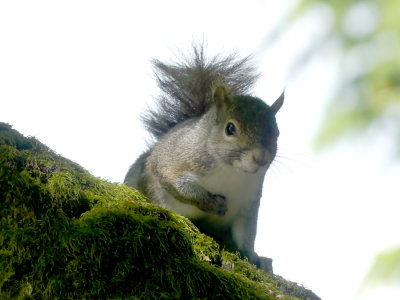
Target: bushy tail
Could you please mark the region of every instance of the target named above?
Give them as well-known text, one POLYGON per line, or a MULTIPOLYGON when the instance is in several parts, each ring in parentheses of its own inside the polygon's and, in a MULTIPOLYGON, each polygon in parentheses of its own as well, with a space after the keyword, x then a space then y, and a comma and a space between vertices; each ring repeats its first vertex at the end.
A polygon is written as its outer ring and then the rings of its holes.
POLYGON ((192 53, 188 55, 180 53, 180 57, 176 63, 170 64, 164 63, 156 59, 152 60, 158 86, 161 91, 160 95, 156 98, 156 104, 155 109, 148 109, 142 116, 142 120, 147 130, 157 138, 160 137, 177 124, 185 120, 195 117, 203 115, 211 104, 211 94, 212 86, 217 80, 223 82, 231 94, 235 95, 248 93, 249 89, 253 86, 259 75, 255 70, 255 67, 250 64, 250 57, 238 58, 237 53, 234 52, 226 56, 217 55, 207 60, 206 51, 204 44, 199 45, 193 45, 192 53))

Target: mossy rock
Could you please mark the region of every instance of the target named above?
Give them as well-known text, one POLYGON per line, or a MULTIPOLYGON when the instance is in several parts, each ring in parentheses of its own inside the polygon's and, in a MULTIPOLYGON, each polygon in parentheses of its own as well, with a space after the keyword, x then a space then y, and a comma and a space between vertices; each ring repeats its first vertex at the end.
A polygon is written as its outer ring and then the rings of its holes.
POLYGON ((299 285, 260 270, 235 254, 225 251, 211 238, 201 233, 189 220, 150 203, 137 191, 126 186, 109 182, 95 177, 77 164, 58 155, 34 138, 23 136, 5 123, 0 124, 0 299, 232 299, 319 299, 315 294, 299 285))

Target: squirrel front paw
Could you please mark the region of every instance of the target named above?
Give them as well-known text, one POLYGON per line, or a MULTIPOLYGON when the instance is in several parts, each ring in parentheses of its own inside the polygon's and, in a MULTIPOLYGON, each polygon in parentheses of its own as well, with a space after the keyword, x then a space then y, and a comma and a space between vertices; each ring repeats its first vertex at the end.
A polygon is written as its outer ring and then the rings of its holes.
POLYGON ((226 214, 227 210, 226 200, 225 196, 217 194, 210 194, 211 198, 214 205, 214 207, 213 212, 214 212, 219 216, 223 216, 226 214))
POLYGON ((224 196, 223 195, 207 193, 207 196, 202 198, 198 198, 196 205, 198 208, 206 212, 218 215, 219 216, 223 216, 226 214, 227 210, 226 200, 224 196))

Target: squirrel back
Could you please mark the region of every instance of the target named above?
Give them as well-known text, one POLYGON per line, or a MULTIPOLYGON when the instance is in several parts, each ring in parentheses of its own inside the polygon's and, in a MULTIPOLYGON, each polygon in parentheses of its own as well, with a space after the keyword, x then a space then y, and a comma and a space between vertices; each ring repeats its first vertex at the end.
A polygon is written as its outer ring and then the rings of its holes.
POLYGON ((283 94, 270 106, 258 98, 247 94, 259 76, 247 57, 238 60, 235 54, 225 56, 217 55, 210 59, 206 59, 204 47, 194 47, 192 55, 184 57, 175 64, 166 64, 157 60, 153 60, 158 85, 162 92, 156 100, 156 109, 147 111, 142 118, 147 129, 158 140, 153 146, 139 157, 129 170, 124 181, 127 185, 137 188, 153 202, 187 217, 203 232, 215 238, 221 245, 231 250, 238 250, 252 262, 267 271, 272 271, 272 263, 270 259, 259 257, 254 251, 254 243, 257 227, 257 219, 264 177, 277 152, 277 140, 279 133, 275 117, 283 102, 283 94))

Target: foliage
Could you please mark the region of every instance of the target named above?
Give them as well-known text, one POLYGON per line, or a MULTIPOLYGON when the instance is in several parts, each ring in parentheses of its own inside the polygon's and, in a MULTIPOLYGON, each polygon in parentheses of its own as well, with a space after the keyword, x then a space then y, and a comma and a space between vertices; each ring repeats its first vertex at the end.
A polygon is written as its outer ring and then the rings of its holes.
POLYGON ((149 203, 135 190, 119 184, 113 184, 92 176, 80 166, 56 154, 34 138, 25 138, 5 123, 0 124, 0 299, 83 299, 116 298, 143 299, 182 299, 205 298, 229 299, 319 299, 311 291, 277 276, 265 273, 238 256, 220 249, 219 245, 211 238, 203 234, 187 219, 149 203))
POLYGON ((376 127, 396 141, 395 147, 400 156, 400 130, 398 124, 400 113, 400 20, 400 2, 396 0, 344 0, 340 1, 302 0, 287 19, 294 23, 311 10, 317 10, 326 15, 325 23, 332 23, 321 36, 316 36, 308 48, 298 55, 299 62, 294 66, 302 66, 303 61, 309 61, 322 49, 335 47, 338 51, 340 63, 336 80, 337 87, 332 98, 331 104, 326 111, 325 120, 315 142, 317 147, 321 148, 352 132, 361 135, 371 126, 376 127))
POLYGON ((366 276, 362 285, 364 289, 368 287, 373 286, 385 284, 392 284, 397 286, 400 279, 400 248, 394 248, 396 249, 389 250, 379 254, 376 258, 374 263, 366 276))

